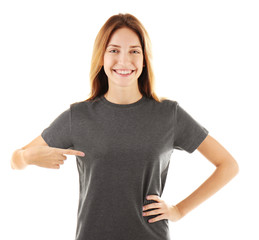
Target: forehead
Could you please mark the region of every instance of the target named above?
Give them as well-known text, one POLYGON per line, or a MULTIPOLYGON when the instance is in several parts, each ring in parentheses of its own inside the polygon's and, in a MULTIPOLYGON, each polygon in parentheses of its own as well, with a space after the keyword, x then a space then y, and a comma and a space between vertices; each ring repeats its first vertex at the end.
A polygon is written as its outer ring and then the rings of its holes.
POLYGON ((112 35, 108 44, 122 45, 140 45, 140 41, 138 35, 132 30, 128 28, 124 27, 123 28, 117 29, 112 35))

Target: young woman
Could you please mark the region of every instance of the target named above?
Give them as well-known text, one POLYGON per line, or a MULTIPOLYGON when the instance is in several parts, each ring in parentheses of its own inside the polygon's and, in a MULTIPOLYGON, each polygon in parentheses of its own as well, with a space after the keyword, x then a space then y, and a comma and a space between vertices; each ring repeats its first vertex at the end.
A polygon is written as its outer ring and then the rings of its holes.
POLYGON ((227 150, 208 134, 208 131, 195 120, 175 101, 167 99, 159 99, 154 92, 154 79, 151 61, 151 46, 148 34, 143 26, 137 18, 129 14, 118 14, 109 18, 98 33, 94 44, 90 74, 91 88, 91 95, 87 100, 71 104, 69 108, 58 116, 37 138, 21 149, 16 150, 13 154, 11 164, 13 169, 22 169, 31 164, 48 168, 59 168, 66 158, 65 154, 76 155, 80 184, 80 194, 78 210, 78 220, 76 234, 76 240, 108 240, 131 240, 135 239, 166 240, 170 239, 168 220, 177 221, 220 189, 236 175, 238 171, 237 163, 227 150), (171 156, 174 149, 184 150, 191 153, 196 149, 217 167, 214 173, 197 189, 188 197, 175 205, 167 204, 161 197, 164 188, 171 156))

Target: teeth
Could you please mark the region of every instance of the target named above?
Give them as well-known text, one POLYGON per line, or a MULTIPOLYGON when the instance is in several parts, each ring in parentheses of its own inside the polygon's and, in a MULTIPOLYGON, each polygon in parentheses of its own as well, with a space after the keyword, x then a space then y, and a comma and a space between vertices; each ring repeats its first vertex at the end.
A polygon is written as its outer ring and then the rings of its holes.
POLYGON ((122 71, 124 70, 115 70, 117 73, 122 74, 129 74, 133 71, 130 70, 128 70, 122 71))

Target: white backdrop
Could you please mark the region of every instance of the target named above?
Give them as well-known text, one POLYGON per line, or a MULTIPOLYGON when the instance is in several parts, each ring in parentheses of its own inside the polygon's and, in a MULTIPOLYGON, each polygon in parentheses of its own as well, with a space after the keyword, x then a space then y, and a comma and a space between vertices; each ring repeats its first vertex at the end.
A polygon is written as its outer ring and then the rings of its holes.
MULTIPOLYGON (((258 174, 259 161, 257 152, 258 138, 258 111, 259 49, 259 9, 257 1, 247 0, 189 1, 113 1, 60 1, 56 0, 34 1, 18 1, 6 0, 0 2, 0 40, 1 116, 1 136, 0 187, 1 191, 0 218, 1 224, 0 239, 11 240, 21 239, 34 240, 70 240, 75 238, 79 185, 75 157, 70 155, 64 165, 58 170, 53 170, 31 166, 22 171, 10 169, 10 161, 13 151, 26 145, 36 137, 62 112, 68 108, 70 103, 85 100, 89 92, 89 72, 93 43, 97 33, 106 20, 112 15, 120 13, 132 13, 145 25, 153 43, 154 67, 156 78, 156 94, 175 100, 200 123, 235 157, 240 167, 239 175, 211 198, 176 223, 170 222, 171 237, 176 240, 195 239, 247 239, 251 240, 259 239, 257 218, 259 213, 258 174)), ((214 171, 214 167, 197 150, 192 154, 175 150, 172 156, 166 184, 162 198, 170 204, 176 204, 191 193, 214 171)))

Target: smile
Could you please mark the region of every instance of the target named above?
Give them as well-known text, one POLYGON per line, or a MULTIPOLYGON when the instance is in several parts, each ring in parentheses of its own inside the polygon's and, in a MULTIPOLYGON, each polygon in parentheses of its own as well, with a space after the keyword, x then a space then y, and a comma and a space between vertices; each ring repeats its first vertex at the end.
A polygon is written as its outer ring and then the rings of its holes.
POLYGON ((124 77, 129 76, 135 71, 133 70, 123 70, 113 69, 113 70, 117 75, 122 76, 124 77))

